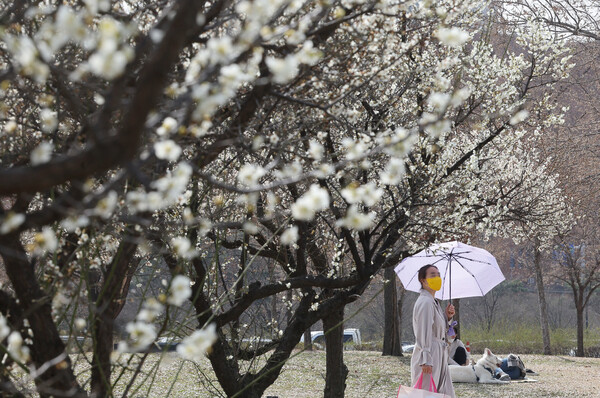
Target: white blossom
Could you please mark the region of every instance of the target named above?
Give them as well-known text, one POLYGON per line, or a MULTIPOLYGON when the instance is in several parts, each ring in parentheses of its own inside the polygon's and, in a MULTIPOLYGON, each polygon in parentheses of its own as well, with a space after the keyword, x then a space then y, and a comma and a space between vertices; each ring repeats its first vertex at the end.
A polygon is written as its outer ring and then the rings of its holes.
POLYGON ((457 27, 445 28, 447 27, 442 27, 438 29, 438 30, 436 35, 440 42, 449 47, 457 48, 462 46, 466 41, 470 39, 470 35, 466 32, 457 27))
POLYGON ((128 58, 125 52, 121 51, 114 51, 110 52, 97 52, 91 55, 88 62, 92 73, 103 77, 108 80, 112 80, 120 76, 123 72, 128 62, 128 58))
POLYGON ((33 78, 39 84, 45 83, 50 73, 50 68, 43 62, 39 58, 40 53, 34 42, 30 37, 23 35, 18 36, 4 35, 3 40, 9 50, 14 56, 15 61, 22 73, 33 78))
POLYGON ((384 191, 371 182, 363 185, 359 186, 352 184, 341 190, 341 194, 347 202, 351 204, 358 203, 363 203, 367 206, 370 207, 376 204, 380 200, 383 195, 384 191))
POLYGON ((434 111, 438 112, 442 112, 450 102, 451 98, 450 94, 444 93, 434 92, 428 97, 427 101, 428 105, 432 107, 434 111))
POLYGON ((127 340, 119 342, 117 350, 121 352, 138 352, 143 350, 153 343, 157 335, 153 325, 143 322, 136 321, 134 322, 129 322, 126 326, 126 330, 129 334, 127 340))
POLYGON ((211 230, 213 226, 211 221, 210 220, 205 218, 201 218, 198 222, 197 227, 197 229, 199 236, 203 237, 204 236, 211 230))
POLYGON ((450 131, 451 127, 451 123, 448 119, 443 119, 425 126, 425 131, 433 137, 437 138, 438 137, 447 132, 450 131))
POLYGON ((60 226, 68 232, 73 232, 79 228, 86 227, 89 223, 89 218, 85 215, 74 215, 68 217, 64 219, 60 222, 60 226))
POLYGON ((6 234, 13 231, 19 227, 25 220, 25 215, 20 213, 10 212, 1 220, 0 230, 0 234, 6 234))
POLYGON ((520 123, 528 118, 529 114, 528 110, 523 109, 514 114, 511 118, 509 122, 511 125, 515 125, 520 123))
POLYGON ((106 194, 104 198, 100 199, 97 203, 94 209, 94 214, 99 216, 104 219, 107 219, 111 217, 117 205, 118 200, 118 196, 115 191, 111 191, 106 194))
POLYGON ((164 310, 164 306, 155 298, 149 298, 144 302, 142 310, 138 314, 135 318, 139 321, 150 323, 155 321, 157 317, 161 315, 164 310))
POLYGON ((30 355, 29 352, 29 348, 23 344, 23 339, 20 333, 14 330, 8 337, 7 342, 7 350, 10 356, 16 360, 22 363, 26 363, 29 359, 30 355))
POLYGON ((285 84, 295 78, 299 72, 299 63, 297 58, 295 54, 291 54, 283 58, 267 57, 265 61, 270 71, 273 75, 273 81, 278 84, 285 84))
POLYGON ((190 280, 187 276, 181 275, 176 275, 172 280, 169 289, 169 294, 167 300, 168 303, 177 306, 181 306, 185 301, 191 297, 192 293, 191 287, 190 280))
POLYGON ((207 43, 207 49, 206 54, 210 54, 213 63, 217 63, 229 60, 231 57, 235 56, 236 51, 232 41, 231 37, 227 36, 220 37, 215 37, 210 39, 207 43))
POLYGON ((81 331, 85 329, 87 326, 87 322, 85 319, 81 318, 76 318, 74 322, 74 327, 75 325, 76 329, 81 331))
POLYGON ((141 212, 148 210, 149 206, 148 207, 147 193, 141 189, 133 191, 129 191, 126 196, 126 200, 127 206, 132 213, 141 212))
POLYGON ((297 161, 293 161, 293 162, 286 164, 279 170, 274 173, 277 178, 285 179, 286 178, 296 178, 301 175, 303 171, 303 167, 301 163, 297 161))
POLYGON ((366 156, 369 148, 366 142, 360 140, 356 141, 347 137, 342 140, 342 145, 347 149, 346 155, 349 160, 357 160, 362 158, 366 156))
POLYGON ((327 163, 323 163, 318 166, 318 168, 312 173, 318 178, 325 178, 335 173, 335 169, 333 165, 327 163))
POLYGON ((95 52, 89 58, 87 64, 91 72, 108 80, 112 80, 122 75, 128 62, 133 59, 134 54, 133 50, 128 44, 123 42, 123 38, 128 38, 130 34, 124 24, 108 16, 104 16, 98 24, 98 40, 95 52))
POLYGON ((471 94, 472 93, 470 88, 468 87, 464 87, 455 91, 451 98, 450 105, 455 106, 455 107, 459 106, 467 99, 468 99, 471 94))
POLYGON ((95 15, 100 11, 105 12, 109 11, 110 7, 110 0, 83 0, 84 5, 85 4, 91 15, 95 15))
POLYGON ((37 147, 33 149, 30 156, 31 164, 34 165, 38 165, 49 162, 51 158, 54 147, 51 141, 45 141, 40 143, 37 147))
POLYGON ((58 125, 57 112, 46 108, 43 108, 40 112, 40 122, 42 131, 47 132, 51 132, 56 129, 57 125, 58 125))
POLYGON ((0 315, 0 342, 2 342, 10 333, 10 328, 8 325, 6 318, 1 314, 0 315))
POLYGON ((375 213, 373 212, 366 214, 359 211, 357 205, 351 205, 348 209, 346 215, 343 219, 338 220, 336 223, 339 226, 345 227, 349 229, 359 230, 357 231, 368 229, 374 225, 374 221, 375 213))
POLYGON ((69 304, 71 301, 70 297, 67 296, 64 292, 60 291, 58 291, 54 296, 52 302, 52 309, 56 311, 69 304))
MULTIPOLYGON (((18 127, 18 125, 14 120, 10 120, 6 122, 3 129, 6 134, 10 134, 16 131, 18 127)), ((1 133, 0 135, 1 137, 1 133)))
POLYGON ((176 161, 182 153, 182 149, 172 140, 163 140, 165 141, 156 142, 154 145, 154 149, 156 157, 160 159, 171 161, 176 161))
POLYGON ((292 245, 297 242, 297 241, 299 237, 299 231, 297 226, 293 225, 285 230, 281 235, 280 240, 282 244, 288 246, 292 245))
POLYGON ((246 221, 243 225, 243 229, 245 233, 250 235, 254 235, 258 234, 259 230, 259 228, 254 222, 250 221, 246 221))
POLYGON ((385 170, 380 174, 381 183, 385 185, 396 185, 401 182, 405 172, 405 162, 401 159, 395 158, 391 158, 388 163, 385 170))
POLYGON ((176 348, 177 352, 182 358, 194 361, 202 360, 210 348, 218 338, 216 331, 216 325, 213 322, 204 328, 195 331, 189 336, 183 339, 183 340, 176 348))
POLYGON ((193 247, 191 242, 187 237, 179 236, 171 239, 171 246, 177 256, 184 259, 188 260, 193 258, 197 256, 198 254, 197 250, 193 247))
POLYGON ((54 252, 58 247, 58 240, 52 228, 47 226, 43 227, 41 232, 34 234, 32 242, 28 246, 28 247, 34 256, 40 256, 48 252, 54 252))
POLYGON ((258 165, 249 163, 243 165, 240 169, 238 173, 237 179, 240 184, 250 187, 256 186, 261 178, 266 174, 266 170, 262 167, 258 165))
POLYGON ((324 154, 324 148, 321 144, 314 140, 310 140, 309 145, 309 156, 316 160, 321 160, 324 154))
POLYGON ((177 130, 178 124, 177 120, 172 117, 166 117, 163 121, 161 125, 157 130, 157 134, 160 136, 167 136, 172 134, 177 130))
POLYGON ((293 204, 291 209, 292 211, 292 215, 295 219, 299 220, 308 221, 312 220, 315 217, 316 211, 314 207, 309 201, 305 200, 298 200, 293 204))
POLYGON ((299 198, 292 206, 292 216, 296 219, 305 221, 312 220, 317 212, 327 209, 329 207, 330 199, 329 193, 323 188, 315 184, 313 184, 306 193, 299 198))

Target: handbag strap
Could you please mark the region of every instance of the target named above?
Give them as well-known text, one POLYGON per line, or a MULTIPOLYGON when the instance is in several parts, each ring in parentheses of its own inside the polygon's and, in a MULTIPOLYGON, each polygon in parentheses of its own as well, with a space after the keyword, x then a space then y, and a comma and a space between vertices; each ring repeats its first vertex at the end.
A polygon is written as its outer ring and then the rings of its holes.
MULTIPOLYGON (((421 372, 416 382, 413 387, 413 388, 418 389, 422 389, 423 377, 423 373, 421 372)), ((429 391, 432 392, 436 393, 438 392, 431 373, 429 380, 430 379, 429 391)), ((402 385, 400 385, 398 390, 397 397, 399 397, 400 391, 402 387, 402 385)))
POLYGON ((431 374, 430 380, 430 384, 429 391, 432 392, 436 393, 438 392, 432 376, 431 374))
POLYGON ((413 387, 414 388, 418 389, 422 389, 423 379, 423 373, 421 372, 416 382, 413 387))
MULTIPOLYGON (((431 392, 438 393, 437 388, 433 379, 433 375, 431 373, 429 379, 430 381, 429 386, 430 387, 426 390, 431 392)), ((418 389, 423 389, 423 373, 421 372, 413 388, 418 389)))

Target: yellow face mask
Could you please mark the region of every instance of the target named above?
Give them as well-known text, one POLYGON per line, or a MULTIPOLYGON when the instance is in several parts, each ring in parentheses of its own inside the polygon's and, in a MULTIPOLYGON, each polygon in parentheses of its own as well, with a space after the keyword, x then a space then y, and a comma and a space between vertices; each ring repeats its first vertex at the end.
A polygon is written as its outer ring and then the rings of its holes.
POLYGON ((430 288, 435 291, 439 291, 440 290, 442 285, 442 281, 441 277, 435 277, 431 278, 427 278, 426 280, 430 288))

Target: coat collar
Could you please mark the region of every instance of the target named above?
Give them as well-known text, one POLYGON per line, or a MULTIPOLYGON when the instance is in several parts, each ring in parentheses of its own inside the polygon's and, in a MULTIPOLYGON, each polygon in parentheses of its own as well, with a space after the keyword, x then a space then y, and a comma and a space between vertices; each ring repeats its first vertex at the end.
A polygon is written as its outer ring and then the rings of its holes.
POLYGON ((436 307, 438 307, 440 311, 442 311, 443 314, 441 303, 440 300, 437 299, 433 296, 426 290, 422 288, 421 290, 420 288, 420 296, 423 296, 428 300, 432 301, 436 307))
POLYGON ((437 303, 439 303, 440 302, 426 290, 422 288, 420 290, 420 294, 421 296, 425 296, 433 301, 437 303))

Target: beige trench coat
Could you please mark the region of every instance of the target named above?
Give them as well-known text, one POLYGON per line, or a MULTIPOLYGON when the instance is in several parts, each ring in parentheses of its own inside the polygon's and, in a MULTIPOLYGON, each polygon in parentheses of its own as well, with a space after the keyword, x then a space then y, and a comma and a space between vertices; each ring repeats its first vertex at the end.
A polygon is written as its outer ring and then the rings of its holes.
MULTIPOLYGON (((413 316, 413 329, 415 337, 415 345, 411 360, 411 367, 412 385, 414 385, 421 372, 421 364, 431 365, 433 369, 433 379, 440 393, 444 393, 453 398, 456 398, 450 375, 448 365, 448 346, 446 342, 446 335, 448 324, 446 316, 440 305, 427 290, 421 289, 420 294, 414 305, 413 316)), ((429 379, 424 376, 423 386, 429 386, 429 379)))

